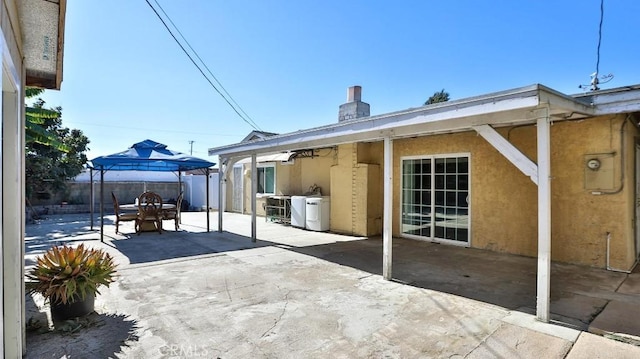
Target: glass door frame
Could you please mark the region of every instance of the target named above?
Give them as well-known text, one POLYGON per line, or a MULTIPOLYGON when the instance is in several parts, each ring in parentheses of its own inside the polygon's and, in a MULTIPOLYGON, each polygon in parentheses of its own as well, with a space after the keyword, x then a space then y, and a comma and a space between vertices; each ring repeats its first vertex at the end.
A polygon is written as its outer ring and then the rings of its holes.
POLYGON ((436 190, 435 185, 435 165, 436 159, 459 158, 467 158, 468 162, 467 177, 468 175, 468 198, 471 198, 471 153, 444 153, 446 154, 426 155, 413 155, 400 157, 399 170, 400 183, 399 190, 399 232, 401 237, 431 242, 467 247, 471 246, 472 231, 471 224, 471 201, 469 200, 467 204, 467 216, 468 220, 467 237, 467 241, 465 242, 442 238, 435 237, 435 219, 436 215, 435 210, 435 194, 436 190), (430 174, 431 182, 431 197, 430 201, 431 211, 431 224, 430 237, 405 233, 403 231, 403 221, 404 195, 403 191, 404 181, 403 165, 405 160, 415 160, 417 159, 426 159, 431 160, 432 169, 430 174))

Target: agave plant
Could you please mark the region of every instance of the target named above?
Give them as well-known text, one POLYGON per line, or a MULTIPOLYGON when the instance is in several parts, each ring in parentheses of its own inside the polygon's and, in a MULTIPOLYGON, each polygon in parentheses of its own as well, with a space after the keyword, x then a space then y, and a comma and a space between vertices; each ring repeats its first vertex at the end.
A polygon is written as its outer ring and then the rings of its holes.
POLYGON ((107 253, 102 250, 94 249, 86 249, 82 243, 76 247, 65 246, 52 248, 43 255, 37 258, 37 265, 27 273, 27 288, 30 293, 39 293, 53 304, 61 303, 63 304, 72 303, 78 300, 84 300, 88 294, 94 295, 99 294, 98 288, 102 285, 107 287, 114 281, 116 272, 113 258, 107 253))

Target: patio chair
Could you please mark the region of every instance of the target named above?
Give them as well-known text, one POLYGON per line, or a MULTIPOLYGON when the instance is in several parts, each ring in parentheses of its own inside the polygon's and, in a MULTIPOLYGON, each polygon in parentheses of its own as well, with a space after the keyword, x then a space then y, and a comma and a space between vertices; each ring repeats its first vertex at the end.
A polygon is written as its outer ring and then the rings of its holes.
POLYGON ((137 213, 120 213, 119 203, 116 196, 114 192, 111 192, 112 199, 114 207, 115 217, 116 215, 116 220, 115 224, 116 228, 115 233, 118 234, 119 232, 119 223, 122 221, 136 221, 137 217, 137 213))
POLYGON ((174 220, 175 222, 175 230, 178 231, 179 227, 180 217, 181 213, 181 209, 183 198, 183 192, 181 192, 177 200, 175 209, 167 209, 163 211, 163 220, 174 220))
POLYGON ((142 231, 149 230, 149 225, 153 225, 153 229, 157 230, 162 235, 162 198, 157 194, 153 192, 145 192, 138 197, 138 211, 136 221, 136 231, 139 236, 142 231))

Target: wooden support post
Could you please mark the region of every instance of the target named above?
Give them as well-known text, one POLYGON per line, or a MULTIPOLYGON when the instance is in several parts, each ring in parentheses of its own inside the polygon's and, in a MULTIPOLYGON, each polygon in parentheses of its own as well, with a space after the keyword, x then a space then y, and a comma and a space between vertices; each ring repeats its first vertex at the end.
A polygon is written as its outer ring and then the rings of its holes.
POLYGON ((257 216, 256 218, 257 204, 256 200, 257 194, 257 160, 255 152, 251 157, 251 208, 252 212, 251 223, 251 238, 252 242, 256 242, 257 238, 257 216))
POLYGON ((93 175, 93 168, 89 168, 90 172, 90 198, 89 202, 90 212, 90 222, 91 220, 90 226, 90 230, 93 231, 94 229, 94 196, 93 175))
POLYGON ((100 232, 100 241, 104 243, 104 172, 105 172, 103 167, 101 167, 100 172, 100 215, 101 219, 100 232))
POLYGON ((543 322, 549 322, 550 304, 550 280, 551 258, 551 198, 550 165, 550 126, 548 112, 547 110, 547 114, 537 120, 537 145, 538 185, 538 263, 537 286, 537 302, 536 311, 537 319, 543 322))
POLYGON ((226 167, 222 158, 223 157, 219 157, 218 190, 219 188, 218 194, 219 192, 218 201, 218 232, 223 232, 223 215, 224 209, 223 205, 225 196, 226 186, 223 184, 226 180, 226 167))
POLYGON ((392 193, 393 183, 393 143, 389 136, 384 138, 384 187, 383 194, 384 198, 383 209, 383 278, 387 280, 392 280, 392 210, 393 197, 392 193))
POLYGON ((209 200, 210 192, 210 172, 209 168, 205 168, 206 178, 206 184, 205 182, 206 188, 206 211, 207 229, 207 233, 210 232, 210 204, 209 200))
POLYGON ((0 172, 1 187, 0 196, 1 201, 0 210, 1 217, 0 226, 0 286, 3 306, 0 310, 2 314, 0 328, 1 343, 4 358, 19 358, 24 354, 25 336, 24 247, 24 228, 25 212, 24 179, 24 116, 21 112, 24 104, 18 91, 9 91, 3 87, 1 107, 3 111, 0 115, 2 122, 0 144, 0 154, 2 161, 0 172))

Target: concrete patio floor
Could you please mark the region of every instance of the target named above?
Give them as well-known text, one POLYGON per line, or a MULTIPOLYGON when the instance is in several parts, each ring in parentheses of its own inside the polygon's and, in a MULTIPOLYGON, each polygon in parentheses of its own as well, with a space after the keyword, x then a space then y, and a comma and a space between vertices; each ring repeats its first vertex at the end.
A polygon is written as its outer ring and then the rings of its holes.
MULTIPOLYGON (((202 357, 211 358, 264 357, 290 358, 309 357, 434 357, 520 357, 524 358, 639 357, 640 320, 637 309, 640 299, 640 273, 627 274, 558 263, 552 264, 552 325, 535 321, 536 259, 403 239, 393 239, 393 281, 382 280, 382 244, 379 238, 368 239, 307 231, 258 220, 258 243, 250 242, 250 216, 226 213, 224 233, 217 233, 217 213, 211 213, 212 232, 206 233, 205 212, 184 213, 181 231, 151 232, 135 236, 131 222, 120 225, 125 235, 116 235, 110 220, 105 228, 105 243, 99 243, 99 233, 89 230, 88 215, 53 216, 27 227, 25 266, 33 265, 33 259, 53 244, 83 242, 108 250, 119 264, 120 279, 96 299, 96 314, 87 319, 89 326, 72 334, 28 332, 26 358, 129 358, 202 357)), ((27 319, 48 325, 47 310, 41 298, 28 296, 27 319)))

